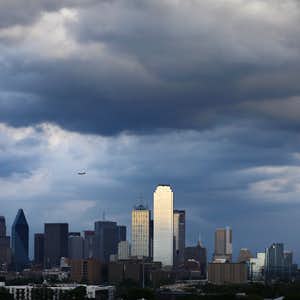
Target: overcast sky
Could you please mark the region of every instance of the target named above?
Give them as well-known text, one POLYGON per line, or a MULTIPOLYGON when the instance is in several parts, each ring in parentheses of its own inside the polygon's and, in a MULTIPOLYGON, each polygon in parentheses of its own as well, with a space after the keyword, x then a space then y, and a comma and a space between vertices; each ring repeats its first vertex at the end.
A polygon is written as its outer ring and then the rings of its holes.
POLYGON ((250 248, 252 252, 261 251, 273 242, 284 242, 287 248, 294 250, 296 259, 300 263, 300 240, 298 230, 300 223, 300 6, 298 0, 84 0, 27 0, 0 0, 0 192, 1 214, 5 215, 9 228, 19 208, 24 208, 32 233, 42 231, 44 222, 69 222, 71 230, 93 229, 93 221, 101 219, 104 210, 107 218, 129 226, 132 206, 142 201, 152 206, 152 195, 157 183, 169 183, 174 188, 176 209, 187 209, 187 244, 195 244, 200 234, 211 254, 215 227, 232 225, 235 255, 241 247, 250 248), (87 175, 78 177, 77 172, 86 169, 87 175))

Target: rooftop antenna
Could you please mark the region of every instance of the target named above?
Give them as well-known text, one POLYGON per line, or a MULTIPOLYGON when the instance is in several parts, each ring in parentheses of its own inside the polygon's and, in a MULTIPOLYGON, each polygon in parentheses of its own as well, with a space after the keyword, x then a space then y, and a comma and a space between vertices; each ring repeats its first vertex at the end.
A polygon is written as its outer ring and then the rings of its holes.
POLYGON ((102 215, 102 219, 104 222, 106 218, 106 214, 104 209, 102 215))

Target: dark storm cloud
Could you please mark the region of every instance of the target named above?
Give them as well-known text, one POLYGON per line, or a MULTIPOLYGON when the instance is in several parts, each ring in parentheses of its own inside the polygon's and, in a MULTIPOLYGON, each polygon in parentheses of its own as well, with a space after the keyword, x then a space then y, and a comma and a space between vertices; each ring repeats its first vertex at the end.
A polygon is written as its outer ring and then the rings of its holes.
MULTIPOLYGON (((19 24, 26 23, 23 30, 14 31, 8 27, 2 37, 1 86, 0 103, 1 108, 0 119, 17 126, 50 121, 72 130, 112 135, 121 131, 148 132, 158 129, 198 129, 224 122, 236 117, 255 116, 269 116, 265 113, 257 114, 256 106, 262 101, 278 99, 284 103, 286 99, 300 94, 299 74, 300 42, 294 38, 300 34, 297 24, 300 14, 298 1, 239 1, 221 4, 215 1, 127 1, 91 1, 85 4, 67 1, 31 3, 28 8, 36 18, 22 22, 22 16, 15 18, 19 24), (61 10, 73 8, 75 16, 69 20, 61 10), (245 101, 252 104, 252 108, 242 105, 245 101), (51 29, 51 17, 56 27, 51 29), (13 107, 6 104, 8 102, 16 103, 13 107)), ((2 8, 9 11, 14 2, 2 8)))

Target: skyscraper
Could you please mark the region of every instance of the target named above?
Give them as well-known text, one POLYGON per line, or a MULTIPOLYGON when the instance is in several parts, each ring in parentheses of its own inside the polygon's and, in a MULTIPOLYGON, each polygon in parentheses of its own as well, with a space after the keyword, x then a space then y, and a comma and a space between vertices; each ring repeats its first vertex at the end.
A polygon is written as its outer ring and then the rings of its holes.
POLYGON ((74 235, 69 235, 68 240, 68 257, 73 260, 79 260, 83 259, 84 253, 84 240, 82 236, 74 235))
POLYGON ((35 264, 43 266, 44 260, 44 234, 42 233, 36 233, 34 236, 34 260, 35 264))
POLYGON ((158 185, 154 193, 154 232, 153 251, 154 261, 161 262, 163 266, 173 266, 173 250, 174 246, 173 219, 173 193, 171 187, 168 185, 158 185))
POLYGON ((222 261, 220 260, 231 262, 232 260, 232 232, 231 228, 227 227, 225 228, 220 228, 216 229, 215 236, 215 245, 214 260, 217 261, 222 261))
POLYGON ((6 236, 6 223, 5 218, 4 216, 0 216, 0 236, 6 236))
POLYGON ((104 263, 109 262, 110 255, 117 255, 118 251, 118 237, 119 239, 118 232, 117 224, 116 222, 106 221, 97 221, 99 222, 95 222, 95 233, 94 254, 94 258, 104 263))
POLYGON ((284 259, 284 247, 283 243, 273 243, 270 247, 266 248, 265 263, 265 278, 267 281, 272 280, 277 280, 284 279, 285 276, 284 271, 285 262, 284 259))
POLYGON ((46 268, 58 267, 60 265, 60 261, 61 257, 68 257, 68 223, 47 223, 44 225, 45 239, 45 247, 44 252, 45 250, 44 264, 46 268))
POLYGON ((150 250, 150 226, 151 212, 147 208, 142 205, 138 205, 133 209, 132 214, 131 242, 132 244, 131 248, 131 252, 132 256, 139 257, 151 257, 150 250))
POLYGON ((127 229, 125 225, 119 225, 117 226, 118 242, 125 241, 127 240, 127 229))
POLYGON ((14 266, 16 271, 22 271, 27 265, 29 261, 28 255, 29 235, 29 229, 28 224, 23 211, 22 209, 19 209, 13 224, 12 227, 12 249, 14 266))
POLYGON ((179 265, 184 263, 184 259, 185 241, 185 211, 183 210, 174 210, 174 263, 175 265, 179 265))
POLYGON ((95 231, 89 230, 85 231, 84 232, 84 259, 91 259, 95 256, 93 254, 94 252, 94 245, 95 235, 95 231))
POLYGON ((10 241, 10 237, 8 236, 6 236, 6 224, 5 217, 1 216, 0 217, 0 262, 1 268, 5 270, 10 265, 11 261, 11 254, 10 241))

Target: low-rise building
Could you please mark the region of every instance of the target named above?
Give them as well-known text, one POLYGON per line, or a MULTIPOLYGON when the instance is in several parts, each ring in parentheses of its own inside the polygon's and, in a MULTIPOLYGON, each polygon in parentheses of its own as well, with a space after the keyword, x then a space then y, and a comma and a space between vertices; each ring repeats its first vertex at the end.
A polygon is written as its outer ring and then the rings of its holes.
POLYGON ((208 282, 215 284, 242 284, 247 282, 248 275, 247 268, 247 264, 243 263, 209 263, 208 266, 208 282))
POLYGON ((32 300, 37 299, 37 291, 43 289, 46 291, 43 295, 43 300, 60 300, 62 296, 65 292, 71 291, 79 287, 85 287, 86 291, 86 295, 88 299, 94 299, 99 300, 101 299, 114 300, 115 296, 115 286, 86 285, 70 284, 65 284, 50 286, 46 285, 40 286, 42 285, 34 285, 12 286, 6 286, 2 283, 2 287, 6 288, 9 292, 13 296, 14 300, 32 300))

